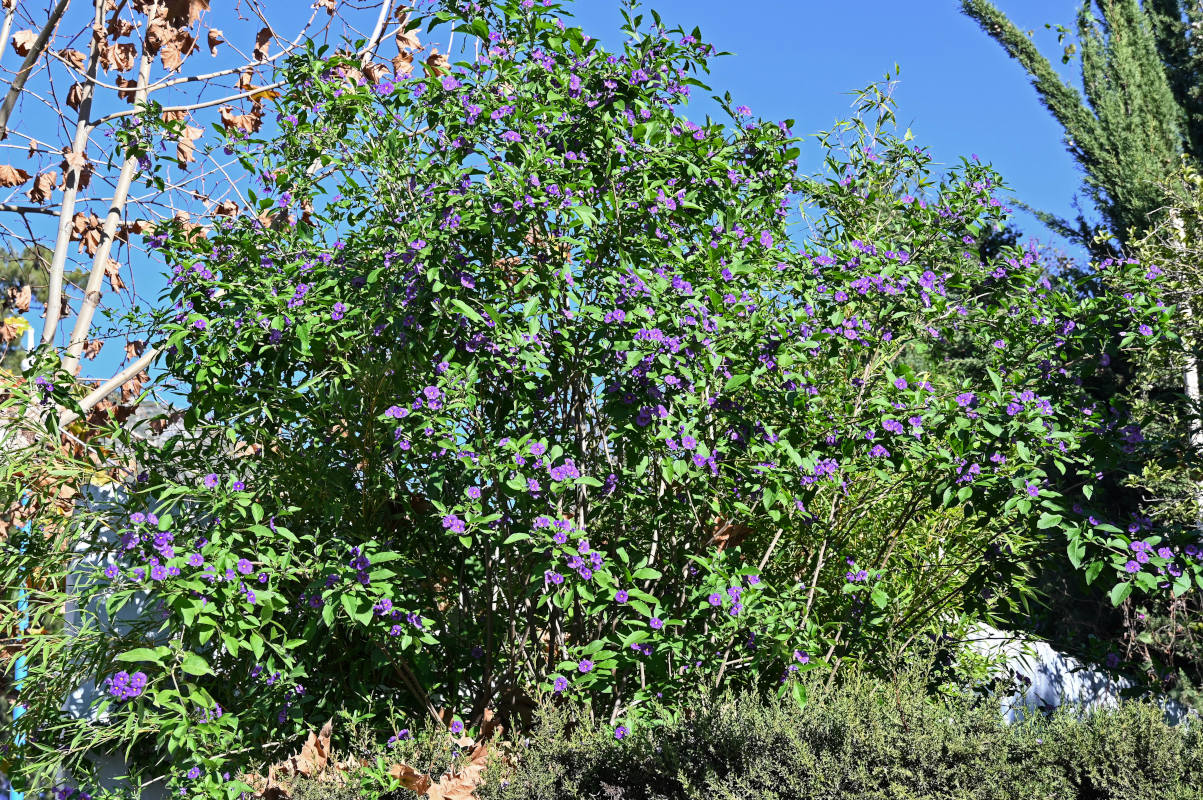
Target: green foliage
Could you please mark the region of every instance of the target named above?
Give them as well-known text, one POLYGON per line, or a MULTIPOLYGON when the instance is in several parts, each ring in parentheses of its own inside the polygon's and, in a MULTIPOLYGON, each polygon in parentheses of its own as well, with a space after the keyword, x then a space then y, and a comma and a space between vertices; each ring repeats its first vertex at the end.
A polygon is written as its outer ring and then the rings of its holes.
MULTIPOLYGON (((684 720, 700 691, 744 690, 804 699, 796 672, 834 677, 845 664, 887 674, 914 643, 955 616, 989 618, 1028 595, 1031 558, 1054 547, 1120 594, 1184 592, 1201 570, 1172 539, 1136 571, 1124 569, 1133 537, 1093 511, 1096 476, 1125 459, 1116 431, 1125 412, 1083 389, 1101 355, 1146 349, 1162 339, 1168 314, 1144 272, 1123 261, 1099 267, 1123 289, 1088 293, 1075 276, 1050 277, 1034 251, 978 243, 1006 222, 999 175, 973 159, 934 175, 930 155, 895 133, 888 95, 879 85, 863 91, 857 117, 822 135, 827 171, 802 179, 790 121, 771 123, 722 98, 726 122, 688 120, 682 109, 713 51, 693 33, 631 18, 623 51, 611 54, 548 10, 509 3, 432 17, 479 41, 481 58, 444 73, 358 82, 358 65, 314 45, 285 64, 278 138, 229 140, 247 167, 271 178, 251 213, 202 233, 181 224, 159 226, 152 239, 174 271, 161 308, 147 324, 164 350, 163 375, 187 390, 184 432, 162 444, 133 444, 139 472, 120 508, 94 508, 48 538, 42 529, 8 544, 0 569, 43 572, 53 585, 85 557, 81 633, 33 660, 21 770, 30 781, 78 768, 88 747, 126 748, 137 771, 189 796, 234 797, 249 787, 243 779, 338 711, 380 740, 420 718, 478 731, 490 708, 512 729, 525 727, 532 705, 556 697, 585 706, 594 720, 642 729, 684 720), (958 375, 908 364, 955 340, 979 356, 974 368, 958 375), (63 718, 61 696, 86 678, 107 690, 90 721, 63 718), (790 242, 790 207, 801 202, 812 221, 810 241, 790 242)), ((39 602, 39 622, 58 609, 39 602)))
POLYGON ((904 800, 1029 800, 1183 800, 1203 796, 1203 734, 1198 726, 1171 729, 1153 704, 1133 703, 1080 718, 1063 707, 1048 719, 1037 716, 1009 726, 1000 721, 996 697, 982 698, 969 693, 935 699, 925 693, 923 673, 907 670, 890 682, 856 675, 832 690, 807 679, 811 699, 801 710, 791 702, 740 696, 698 702, 689 718, 668 726, 637 731, 618 742, 610 729, 587 727, 567 709, 546 709, 514 775, 496 769, 479 795, 487 800, 611 800, 657 800, 826 797, 904 800))
MULTIPOLYGON (((1087 192, 1109 228, 1124 243, 1144 229, 1148 214, 1160 206, 1158 184, 1172 172, 1182 151, 1199 156, 1193 145, 1199 117, 1197 91, 1191 77, 1197 73, 1198 45, 1184 23, 1184 11, 1176 0, 1140 3, 1136 0, 1097 0, 1098 13, 1090 1, 1082 3, 1078 17, 1077 40, 1085 95, 1065 83, 1030 38, 988 0, 962 0, 962 8, 1026 70, 1043 103, 1064 129, 1067 148, 1084 170, 1087 192), (1182 54, 1163 63, 1162 53, 1182 54)), ((1082 217, 1073 225, 1043 213, 1042 218, 1060 232, 1096 251, 1107 250, 1094 240, 1091 228, 1082 217)), ((1198 20, 1197 6, 1191 12, 1191 20, 1198 20)))

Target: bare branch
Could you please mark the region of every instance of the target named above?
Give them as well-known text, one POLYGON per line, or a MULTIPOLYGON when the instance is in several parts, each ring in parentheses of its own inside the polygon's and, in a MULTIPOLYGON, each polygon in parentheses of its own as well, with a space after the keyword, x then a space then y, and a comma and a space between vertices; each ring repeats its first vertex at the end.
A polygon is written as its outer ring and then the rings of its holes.
MULTIPOLYGON (((19 95, 34 65, 47 45, 54 29, 65 12, 71 0, 60 0, 52 10, 49 18, 37 37, 13 81, 0 109, 0 141, 7 137, 7 122, 14 108, 19 95)), ((101 10, 100 18, 103 18, 101 10)))

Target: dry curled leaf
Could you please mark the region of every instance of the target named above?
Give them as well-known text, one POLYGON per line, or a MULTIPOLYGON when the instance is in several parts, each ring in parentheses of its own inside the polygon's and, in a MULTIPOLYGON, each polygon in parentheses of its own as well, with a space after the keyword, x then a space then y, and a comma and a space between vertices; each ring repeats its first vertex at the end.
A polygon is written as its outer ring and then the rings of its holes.
POLYGON ((134 31, 134 26, 132 22, 121 18, 117 16, 115 16, 109 20, 107 27, 107 33, 114 39, 121 38, 129 35, 134 31))
POLYGON ((434 50, 427 59, 425 63, 427 74, 435 77, 439 77, 445 74, 449 65, 449 61, 445 55, 441 54, 434 50))
POLYGON ((256 61, 261 61, 267 59, 267 47, 273 37, 273 33, 270 27, 263 27, 256 35, 254 48, 252 53, 253 57, 256 61))
POLYGON ((102 237, 101 220, 94 214, 85 214, 81 212, 76 212, 72 219, 72 227, 71 238, 80 241, 79 251, 87 251, 89 255, 94 255, 99 246, 102 237))
POLYGON ((53 191, 57 186, 57 172, 53 171, 37 174, 34 180, 33 185, 27 193, 30 200, 35 203, 45 203, 50 199, 53 191))
POLYGON ((193 154, 196 140, 203 134, 203 129, 187 125, 179 136, 177 143, 177 161, 181 167, 196 160, 193 154))
POLYGON ((237 203, 233 201, 227 200, 219 203, 213 209, 213 214, 220 216, 236 216, 239 211, 239 207, 237 203))
POLYGON ((120 291, 126 287, 119 274, 120 263, 110 257, 106 262, 105 269, 105 275, 109 280, 112 291, 120 291))
POLYGON ((104 47, 101 52, 101 60, 106 70, 116 69, 120 72, 126 72, 134 67, 137 56, 137 49, 134 43, 120 43, 104 47))
POLYGON ((433 782, 429 775, 416 769, 404 762, 391 765, 387 773, 400 782, 403 787, 418 794, 423 794, 429 789, 433 782))
POLYGON ((132 359, 141 356, 147 346, 145 340, 129 340, 124 345, 126 359, 132 359))
POLYGON ((210 28, 207 32, 207 44, 210 49, 211 56, 217 57, 217 46, 225 42, 223 32, 219 29, 210 28))
POLYGON ((86 62, 86 56, 81 52, 74 49, 64 49, 58 52, 60 57, 73 68, 77 70, 82 70, 86 62))
POLYGON ((417 34, 417 28, 407 30, 409 22, 408 16, 404 16, 401 21, 403 26, 395 35, 395 42, 399 50, 403 52, 422 49, 419 38, 417 34))
POLYGON ((152 56, 157 55, 160 49, 174 39, 177 32, 177 30, 160 17, 152 20, 147 28, 144 47, 145 53, 152 56))
POLYGON ((203 12, 209 9, 210 0, 167 0, 167 18, 173 25, 189 27, 197 22, 203 12))
POLYGON ((324 9, 332 16, 336 10, 336 0, 316 0, 311 7, 315 9, 324 9))
POLYGON ((17 323, 18 318, 9 318, 14 321, 0 319, 0 343, 7 344, 18 339, 21 335, 23 327, 17 323))
POLYGON ((81 191, 86 189, 90 183, 90 178, 93 172, 93 166, 88 160, 85 154, 75 152, 66 146, 63 150, 63 161, 59 164, 64 174, 64 186, 67 186, 69 181, 73 179, 75 187, 81 191))
POLYGON ((188 117, 187 111, 175 109, 170 110, 165 110, 162 114, 163 121, 168 123, 185 121, 188 117))
POLYGON ((246 69, 240 72, 237 87, 239 91, 245 91, 251 89, 253 85, 254 72, 250 69, 246 69))
POLYGON ((135 98, 137 82, 133 80, 126 79, 121 77, 117 77, 115 83, 119 88, 118 97, 132 104, 135 98))
POLYGON ((23 313, 29 311, 32 295, 31 288, 28 284, 20 287, 9 287, 7 290, 7 305, 11 308, 23 313))
POLYGON ((22 169, 13 167, 9 165, 0 165, 0 187, 10 188, 22 185, 30 179, 30 174, 22 169))
POLYGON ((23 57, 28 55, 37 38, 37 34, 33 31, 28 29, 19 31, 13 35, 12 44, 17 54, 23 57))
POLYGON ((374 84, 380 82, 381 79, 392 74, 388 65, 376 63, 369 63, 364 66, 363 71, 370 82, 374 84))
POLYGON ((149 381, 149 377, 146 371, 143 370, 121 386, 121 400, 122 404, 127 405, 133 402, 140 394, 145 383, 149 381))
POLYGON ((92 360, 100 353, 104 343, 102 340, 86 340, 83 348, 82 353, 85 358, 92 360))
POLYGON ((196 50, 196 39, 188 33, 180 31, 171 41, 164 44, 160 52, 160 56, 163 67, 169 71, 178 71, 184 59, 196 50))
POLYGON ((84 92, 85 86, 81 83, 77 83, 72 85, 68 91, 66 98, 67 105, 74 110, 78 111, 84 98, 84 92))
POLYGON ((262 118, 257 109, 253 110, 251 114, 235 114, 233 109, 228 106, 222 106, 219 110, 222 123, 227 130, 232 130, 236 129, 251 133, 257 132, 261 126, 262 118))
POLYGON ((392 58, 392 62, 394 73, 398 77, 412 74, 413 68, 413 56, 407 52, 402 52, 392 58))

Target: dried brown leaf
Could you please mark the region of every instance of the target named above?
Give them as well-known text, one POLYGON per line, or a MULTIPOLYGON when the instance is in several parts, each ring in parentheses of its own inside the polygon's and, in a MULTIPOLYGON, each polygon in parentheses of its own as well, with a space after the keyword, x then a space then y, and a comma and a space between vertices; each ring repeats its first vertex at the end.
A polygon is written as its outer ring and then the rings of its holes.
POLYGON ((364 66, 364 72, 369 81, 374 84, 380 82, 381 79, 392 74, 393 74, 388 65, 377 63, 369 63, 364 66))
POLYGON ((125 72, 130 70, 134 67, 137 56, 137 48, 135 44, 126 42, 112 45, 103 48, 101 55, 102 63, 106 70, 116 69, 120 72, 125 72))
POLYGON ((134 80, 129 80, 121 77, 117 77, 115 83, 119 88, 118 97, 132 104, 135 98, 137 82, 134 80))
POLYGON ((273 33, 270 27, 263 27, 257 34, 255 40, 255 45, 252 53, 253 57, 256 61, 261 61, 267 59, 267 48, 273 37, 273 33))
POLYGON ((19 31, 13 35, 12 44, 17 54, 22 57, 27 56, 36 40, 38 35, 33 31, 27 29, 19 31))
MULTIPOLYGON (((416 28, 407 30, 403 27, 395 34, 395 42, 399 50, 403 52, 422 49, 416 28)), ((401 21, 403 26, 408 26, 409 22, 407 14, 401 21)))
POLYGON ((193 154, 196 140, 203 134, 204 130, 187 124, 177 141, 177 161, 181 168, 196 160, 193 154))
POLYGON ((164 68, 169 71, 178 71, 185 58, 196 50, 196 39, 189 33, 180 30, 172 40, 164 44, 160 52, 161 61, 164 68))
POLYGON ((124 347, 126 359, 132 359, 141 356, 145 350, 147 343, 143 340, 130 340, 126 342, 124 347))
POLYGON ((324 9, 332 16, 336 10, 336 0, 316 0, 311 7, 315 9, 324 9))
POLYGON ((246 69, 239 73, 239 79, 237 87, 239 91, 245 91, 251 89, 253 85, 254 72, 250 69, 246 69))
POLYGON ((148 26, 145 41, 145 52, 152 56, 157 55, 160 49, 174 39, 177 30, 160 17, 152 20, 148 26))
POLYGON ((258 131, 262 122, 262 117, 256 108, 249 114, 235 114, 233 108, 224 105, 219 111, 222 123, 227 130, 239 129, 251 134, 258 131))
POLYGON ((394 72, 397 77, 412 74, 413 68, 413 57, 410 53, 402 52, 392 58, 392 63, 394 72))
POLYGON ((140 371, 139 373, 121 386, 121 403, 127 405, 131 403, 140 395, 145 383, 149 381, 149 377, 146 371, 140 371))
POLYGON ((72 151, 70 147, 64 147, 63 152, 63 160, 59 165, 64 174, 64 187, 69 181, 74 174, 74 184, 78 190, 85 190, 88 186, 94 169, 85 154, 72 151))
POLYGON ((82 353, 85 358, 92 360, 100 353, 104 343, 102 340, 86 340, 82 352, 82 353))
POLYGON ((217 204, 213 210, 213 214, 221 216, 236 216, 239 211, 239 207, 237 203, 233 201, 227 200, 217 204))
POLYGON ((84 94, 84 84, 77 83, 72 85, 68 91, 66 98, 67 105, 74 110, 78 111, 83 100, 84 94))
POLYGON ((439 77, 445 74, 449 66, 449 62, 446 56, 434 50, 427 59, 425 63, 427 74, 435 77, 439 77))
POLYGON ((7 305, 19 312, 25 312, 29 311, 32 294, 30 285, 24 285, 20 287, 9 287, 7 290, 7 305))
POLYGON ((120 267, 120 263, 110 257, 106 262, 105 269, 105 275, 109 280, 112 291, 120 291, 126 287, 119 273, 120 267))
POLYGON ((10 188, 22 185, 28 181, 31 177, 29 173, 22 169, 13 167, 9 165, 0 165, 0 187, 10 188))
POLYGON ((399 781, 403 787, 418 794, 426 793, 433 782, 429 775, 416 769, 406 763, 396 763, 389 768, 389 775, 399 781))
POLYGON ((94 255, 99 246, 102 237, 101 220, 94 214, 86 215, 82 212, 76 212, 72 219, 72 238, 80 241, 79 251, 86 251, 90 255, 94 255))
POLYGON ((37 203, 45 203, 50 199, 53 191, 57 186, 57 172, 53 171, 38 174, 35 178, 33 185, 29 190, 27 194, 31 201, 37 203))
POLYGON ((117 16, 113 16, 109 21, 106 29, 109 36, 115 39, 130 35, 134 31, 134 26, 132 22, 121 18, 117 16))
POLYGON ((81 52, 74 49, 64 49, 59 52, 59 56, 73 68, 77 70, 82 70, 86 62, 86 56, 81 52))
POLYGON ((211 56, 217 57, 217 46, 225 42, 223 32, 219 29, 210 28, 207 33, 207 46, 210 48, 211 56))
POLYGON ((189 27, 196 23, 203 12, 209 9, 209 0, 167 0, 167 18, 173 24, 178 26, 189 27))
POLYGON ((163 121, 168 123, 184 121, 188 119, 188 111, 178 110, 167 110, 163 112, 161 116, 163 121))
POLYGON ((0 343, 7 344, 19 338, 21 334, 21 328, 17 325, 15 321, 10 323, 0 318, 0 343))

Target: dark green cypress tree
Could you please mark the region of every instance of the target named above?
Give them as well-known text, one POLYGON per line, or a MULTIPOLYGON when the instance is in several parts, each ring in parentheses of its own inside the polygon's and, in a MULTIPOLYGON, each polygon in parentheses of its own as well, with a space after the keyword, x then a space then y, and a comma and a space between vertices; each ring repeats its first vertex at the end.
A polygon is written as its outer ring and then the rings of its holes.
MULTIPOLYGON (((1079 53, 1083 93, 1065 82, 1032 40, 988 0, 962 0, 962 9, 1024 67, 1043 103, 1064 128, 1067 148, 1084 171, 1084 188, 1106 225, 1122 244, 1147 227, 1149 215, 1165 203, 1160 184, 1178 167, 1183 153, 1195 161, 1203 151, 1203 107, 1200 103, 1203 47, 1192 33, 1192 23, 1203 22, 1203 11, 1192 1, 1188 12, 1180 0, 1089 0, 1078 11, 1077 44, 1066 47, 1064 62, 1079 53)), ((1041 212, 1040 217, 1055 230, 1097 252, 1090 225, 1081 214, 1073 223, 1041 212)))

